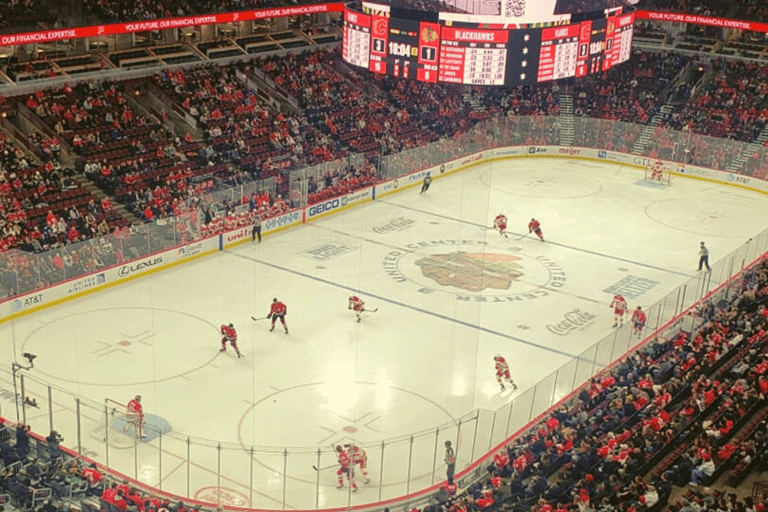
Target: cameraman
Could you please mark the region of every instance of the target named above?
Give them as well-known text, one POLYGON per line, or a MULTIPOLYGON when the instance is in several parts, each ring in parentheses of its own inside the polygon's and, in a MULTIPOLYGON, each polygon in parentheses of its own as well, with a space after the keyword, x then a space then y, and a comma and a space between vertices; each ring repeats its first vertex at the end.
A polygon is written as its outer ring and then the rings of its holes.
POLYGON ((59 443, 63 441, 63 437, 59 433, 54 430, 52 430, 50 434, 46 439, 48 446, 49 455, 52 460, 61 456, 61 452, 59 448, 59 443))

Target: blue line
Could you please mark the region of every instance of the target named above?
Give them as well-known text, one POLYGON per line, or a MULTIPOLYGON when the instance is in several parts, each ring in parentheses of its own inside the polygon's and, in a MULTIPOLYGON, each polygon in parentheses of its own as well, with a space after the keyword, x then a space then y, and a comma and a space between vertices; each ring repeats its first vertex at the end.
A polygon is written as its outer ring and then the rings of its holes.
MULTIPOLYGON (((530 346, 574 359, 578 359, 579 356, 541 345, 496 331, 437 313, 368 292, 364 292, 366 295, 391 304, 416 311, 421 313, 452 322, 498 336, 530 346)), ((361 292, 359 290, 331 281, 295 270, 284 267, 248 256, 225 250, 223 252, 248 260, 302 277, 314 280, 328 285, 355 293, 361 292)))
MULTIPOLYGON (((581 252, 640 266, 660 271, 690 278, 694 276, 680 272, 635 261, 581 248, 570 246, 555 242, 547 241, 546 243, 581 252)), ((482 227, 488 227, 483 225, 437 213, 430 211, 426 211, 382 200, 379 200, 379 202, 420 213, 424 213, 456 222, 462 223, 473 226, 482 227)), ((521 236, 523 234, 510 231, 508 233, 521 236)))

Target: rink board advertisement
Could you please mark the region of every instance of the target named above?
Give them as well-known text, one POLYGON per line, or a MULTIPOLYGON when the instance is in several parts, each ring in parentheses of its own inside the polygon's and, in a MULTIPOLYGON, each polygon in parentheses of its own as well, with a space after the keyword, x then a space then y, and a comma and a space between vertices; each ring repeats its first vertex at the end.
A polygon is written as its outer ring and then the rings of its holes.
MULTIPOLYGON (((374 199, 386 196, 401 190, 410 188, 422 184, 425 177, 429 175, 434 179, 484 163, 484 158, 493 157, 495 150, 486 150, 468 156, 436 166, 412 173, 384 183, 378 184, 374 187, 374 199)), ((517 151, 517 147, 508 149, 517 151)))
POLYGON ((340 197, 331 199, 306 207, 304 216, 305 222, 333 213, 341 211, 353 206, 370 202, 374 196, 374 187, 372 186, 340 197))
MULTIPOLYGON (((302 223, 302 210, 296 210, 276 217, 270 218, 262 222, 262 228, 261 232, 262 236, 280 231, 298 225, 302 223)), ((230 248, 252 240, 255 236, 253 230, 253 223, 219 235, 219 249, 222 250, 230 248)))
MULTIPOLYGON (((549 158, 580 159, 628 166, 641 170, 657 160, 647 157, 597 149, 566 146, 514 146, 486 150, 416 172, 336 198, 332 199, 264 221, 262 225, 262 235, 275 233, 333 213, 339 212, 374 199, 419 186, 427 174, 435 178, 486 163, 519 158, 549 158)), ((100 270, 92 274, 77 277, 53 286, 4 301, 0 305, 0 322, 4 321, 146 275, 184 262, 193 260, 252 240, 252 224, 229 232, 100 270)), ((748 176, 671 162, 664 162, 671 170, 675 178, 684 177, 706 181, 768 194, 768 182, 748 176)))
POLYGON ((5 301, 0 308, 0 321, 4 321, 109 287, 185 262, 218 252, 218 237, 212 237, 134 260, 103 269, 91 274, 71 279, 56 285, 5 301))

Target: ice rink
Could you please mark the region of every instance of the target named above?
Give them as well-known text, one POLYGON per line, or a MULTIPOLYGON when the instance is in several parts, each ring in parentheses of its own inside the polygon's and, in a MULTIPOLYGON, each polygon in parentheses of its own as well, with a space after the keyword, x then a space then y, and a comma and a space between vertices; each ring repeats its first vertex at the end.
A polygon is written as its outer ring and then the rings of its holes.
MULTIPOLYGON (((706 241, 713 263, 767 227, 768 199, 756 193, 679 177, 668 187, 643 182, 643 171, 622 166, 570 160, 527 160, 487 164, 436 181, 424 196, 414 188, 252 243, 127 283, 2 325, 2 360, 30 351, 39 357, 25 381, 26 393, 43 406, 25 410, 33 430, 48 434, 48 390, 38 382, 53 382, 54 427, 64 436, 66 446, 77 448, 76 405, 63 390, 83 396, 80 446, 87 455, 104 462, 109 444, 109 465, 150 485, 206 501, 273 509, 342 506, 404 495, 444 478, 442 443, 449 438, 459 445, 459 468, 488 450, 473 437, 473 410, 496 410, 612 331, 612 290, 625 289, 630 309, 652 304, 696 273, 699 242, 706 241), (84 404, 127 400, 141 393, 145 411, 168 422, 173 434, 136 445, 121 442, 116 432, 104 443, 104 414, 84 404), (336 488, 335 469, 313 470, 335 464, 329 446, 350 441, 366 447, 371 481, 354 495, 336 488), (287 303, 290 335, 250 317, 264 317, 274 296, 287 303), (494 378, 493 355, 506 356, 519 390, 502 394, 494 378), (237 329, 243 360, 230 351, 220 353, 219 325, 232 322, 237 329), (370 310, 358 324, 346 305, 352 293, 361 296, 370 310), (487 228, 501 211, 509 218, 509 238, 487 228), (546 243, 525 234, 532 216, 541 222, 546 243)), ((4 416, 15 419, 13 401, 6 395, 0 401, 4 416)), ((9 375, 0 373, 2 387, 13 389, 9 375)))

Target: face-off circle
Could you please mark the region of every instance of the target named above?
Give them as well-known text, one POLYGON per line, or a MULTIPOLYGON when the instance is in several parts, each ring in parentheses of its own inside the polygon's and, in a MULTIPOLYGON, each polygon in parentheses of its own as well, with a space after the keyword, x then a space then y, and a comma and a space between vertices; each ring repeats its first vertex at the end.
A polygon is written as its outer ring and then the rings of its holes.
POLYGON ((36 361, 35 371, 59 381, 98 386, 118 386, 143 384, 174 379, 195 371, 208 364, 217 356, 218 327, 203 318, 184 312, 169 309, 142 307, 122 307, 92 310, 55 319, 33 330, 24 340, 22 350, 47 355, 36 361), (161 365, 145 364, 141 362, 163 360, 161 365), (184 345, 184 357, 178 357, 178 349, 184 345), (73 375, 72 368, 79 369, 73 375))
MULTIPOLYGON (((243 450, 250 452, 250 446, 293 446, 296 439, 316 440, 316 449, 289 450, 289 464, 303 464, 308 468, 317 463, 318 449, 322 452, 322 464, 329 459, 335 461, 336 456, 332 446, 354 443, 366 451, 369 457, 380 459, 382 439, 388 439, 387 457, 392 455, 407 445, 408 436, 414 432, 430 432, 436 423, 446 426, 440 428, 441 438, 454 438, 461 433, 454 427, 456 420, 446 408, 426 396, 399 387, 372 382, 340 381, 308 383, 280 390, 255 402, 243 413, 238 426, 239 440, 243 450)), ((283 453, 270 449, 265 452, 256 450, 252 460, 276 474, 282 475, 283 453)), ((315 474, 289 473, 288 479, 315 484, 315 474)), ((425 475, 431 473, 431 463, 416 462, 413 469, 414 474, 425 475)), ((430 446, 434 446, 434 437, 431 433, 419 440, 430 446)), ((403 482, 389 480, 386 485, 395 485, 403 482)), ((330 479, 325 485, 337 485, 330 479)))

